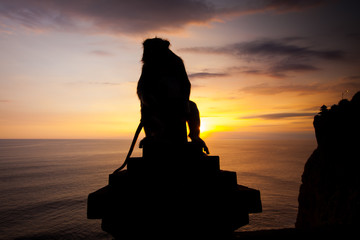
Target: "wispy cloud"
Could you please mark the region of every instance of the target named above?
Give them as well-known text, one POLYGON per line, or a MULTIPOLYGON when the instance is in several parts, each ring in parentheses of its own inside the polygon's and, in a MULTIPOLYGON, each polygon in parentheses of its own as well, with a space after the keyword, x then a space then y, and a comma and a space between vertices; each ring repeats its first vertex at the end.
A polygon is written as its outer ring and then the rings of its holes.
POLYGON ((345 77, 334 83, 322 82, 318 82, 306 84, 289 84, 271 85, 268 83, 262 83, 250 86, 244 87, 240 89, 241 92, 259 95, 274 95, 284 93, 296 93, 300 95, 316 94, 323 93, 334 93, 343 92, 347 90, 351 90, 352 92, 356 92, 360 90, 360 76, 348 76, 350 77, 345 77))
POLYGON ((259 61, 258 57, 263 58, 283 57, 290 58, 288 57, 307 58, 317 58, 329 60, 335 60, 342 59, 344 55, 342 51, 336 50, 319 50, 311 48, 306 46, 296 45, 294 43, 290 43, 288 39, 281 39, 277 40, 269 39, 260 39, 260 40, 238 43, 223 48, 223 51, 234 54, 240 57, 248 57, 251 59, 259 61))
POLYGON ((293 62, 289 61, 281 61, 273 64, 273 65, 263 72, 264 75, 268 75, 268 76, 280 78, 284 78, 288 77, 288 73, 291 72, 303 72, 316 71, 321 69, 311 64, 310 64, 299 62, 293 62))
POLYGON ((360 91, 360 76, 358 75, 354 75, 350 76, 347 76, 341 79, 340 80, 333 88, 334 89, 342 91, 351 90, 354 92, 360 91))
POLYGON ((110 85, 115 86, 116 85, 120 85, 123 83, 111 82, 88 82, 88 84, 99 85, 110 85))
POLYGON ((252 119, 259 118, 267 120, 281 119, 290 118, 300 118, 298 117, 304 118, 302 117, 311 118, 313 117, 317 114, 313 112, 298 113, 296 112, 288 112, 286 113, 277 113, 267 114, 253 115, 241 117, 241 119, 252 119))
POLYGON ((296 1, 278 0, 268 0, 270 1, 265 1, 265 4, 266 8, 281 12, 296 11, 298 11, 318 6, 322 5, 330 1, 322 0, 308 0, 296 1))
POLYGON ((113 54, 107 51, 101 50, 94 50, 89 53, 91 54, 103 57, 112 56, 113 56, 113 54))
POLYGON ((286 77, 288 72, 297 72, 316 71, 320 69, 315 64, 315 62, 321 60, 325 60, 340 61, 345 59, 346 52, 336 49, 321 49, 307 46, 300 43, 295 44, 295 40, 304 39, 298 38, 285 38, 281 39, 257 39, 253 41, 241 42, 224 46, 216 47, 196 47, 179 49, 181 51, 208 54, 226 54, 246 61, 250 64, 259 64, 263 67, 259 70, 258 66, 244 70, 244 73, 251 74, 261 74, 276 77, 286 77))
POLYGON ((260 84, 244 87, 240 89, 240 91, 253 94, 264 95, 274 95, 282 93, 286 93, 291 92, 301 94, 310 94, 319 93, 321 89, 319 84, 311 84, 305 85, 295 84, 273 85, 271 85, 267 83, 260 83, 260 84))
POLYGON ((350 76, 347 76, 342 78, 341 80, 344 82, 358 82, 360 79, 360 75, 354 75, 350 76))
POLYGON ((199 72, 195 73, 192 73, 188 74, 188 77, 192 79, 201 78, 211 78, 224 77, 230 75, 227 73, 220 73, 204 72, 199 72))
POLYGON ((97 0, 77 1, 63 0, 2 0, 0 3, 0 16, 9 20, 17 22, 23 26, 31 29, 54 30, 83 30, 112 33, 113 34, 135 34, 144 33, 152 31, 171 31, 181 29, 190 24, 205 23, 231 16, 236 16, 267 11, 284 12, 304 10, 324 3, 327 1, 315 0, 291 1, 273 0, 234 1, 230 0, 215 1, 197 0, 174 0, 170 1, 166 0, 134 0, 130 1, 110 0, 99 1, 97 0))
POLYGON ((314 57, 329 60, 338 60, 344 58, 344 52, 339 50, 322 50, 314 49, 310 47, 292 44, 290 38, 285 38, 281 39, 258 39, 253 41, 243 42, 228 45, 219 47, 195 47, 179 49, 182 51, 201 53, 224 54, 234 55, 238 57, 244 58, 248 58, 248 60, 260 61, 259 57, 269 59, 267 58, 282 57, 293 57, 310 58, 314 57))
POLYGON ((66 84, 83 85, 100 85, 115 86, 125 84, 121 82, 107 82, 91 81, 76 81, 74 82, 69 82, 66 84))

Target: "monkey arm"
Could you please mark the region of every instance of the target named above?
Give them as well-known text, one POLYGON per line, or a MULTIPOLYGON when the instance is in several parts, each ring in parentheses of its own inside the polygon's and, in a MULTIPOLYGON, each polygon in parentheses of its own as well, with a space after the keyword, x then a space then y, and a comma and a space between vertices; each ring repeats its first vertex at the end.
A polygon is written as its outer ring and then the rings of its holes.
POLYGON ((189 128, 190 131, 189 136, 193 142, 197 142, 201 144, 204 150, 208 155, 209 153, 209 152, 208 148, 205 143, 200 137, 200 116, 199 111, 196 104, 192 101, 189 101, 189 114, 187 120, 189 128))
POLYGON ((189 102, 189 114, 187 119, 190 131, 189 136, 191 139, 199 137, 200 133, 200 118, 199 111, 196 104, 194 102, 190 101, 189 102))

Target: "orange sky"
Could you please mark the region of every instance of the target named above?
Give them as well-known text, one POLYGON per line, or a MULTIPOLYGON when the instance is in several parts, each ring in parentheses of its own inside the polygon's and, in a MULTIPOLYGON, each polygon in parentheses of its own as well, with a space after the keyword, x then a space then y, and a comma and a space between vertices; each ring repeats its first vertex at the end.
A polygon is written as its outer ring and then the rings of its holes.
POLYGON ((192 85, 191 99, 198 104, 203 124, 203 136, 227 138, 288 138, 313 137, 312 118, 323 104, 330 106, 338 102, 342 96, 350 98, 360 89, 360 45, 358 1, 274 1, 267 0, 239 1, 225 0, 217 1, 163 0, 141 1, 103 1, 101 6, 94 0, 81 5, 80 1, 41 0, 23 1, 4 0, 0 2, 0 138, 131 138, 140 119, 140 108, 136 93, 136 84, 141 72, 142 41, 149 37, 162 37, 171 41, 171 49, 183 59, 192 85))

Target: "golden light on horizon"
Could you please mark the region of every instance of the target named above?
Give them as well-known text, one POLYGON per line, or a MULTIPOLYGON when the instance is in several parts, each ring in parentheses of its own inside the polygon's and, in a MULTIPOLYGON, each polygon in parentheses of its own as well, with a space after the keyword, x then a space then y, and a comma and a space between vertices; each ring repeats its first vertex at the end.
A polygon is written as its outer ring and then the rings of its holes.
POLYGON ((215 117, 201 117, 200 134, 202 138, 206 138, 213 134, 214 133, 221 132, 225 132, 231 130, 229 124, 229 119, 225 118, 215 117))

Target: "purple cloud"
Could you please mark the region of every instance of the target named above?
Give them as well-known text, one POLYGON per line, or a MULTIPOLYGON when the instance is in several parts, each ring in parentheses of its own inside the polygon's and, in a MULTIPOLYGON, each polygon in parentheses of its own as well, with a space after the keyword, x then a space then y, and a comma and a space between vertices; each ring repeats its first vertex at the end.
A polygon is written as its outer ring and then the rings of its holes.
POLYGON ((182 51, 198 53, 217 54, 225 54, 232 55, 243 58, 251 58, 249 59, 260 61, 265 58, 284 57, 313 58, 317 58, 329 60, 338 60, 344 58, 344 52, 340 50, 320 50, 298 45, 288 43, 287 39, 274 40, 270 39, 261 39, 257 40, 232 44, 220 47, 196 47, 179 49, 182 51))
POLYGON ((0 3, 0 17, 8 21, 14 21, 30 29, 53 30, 83 30, 97 32, 116 34, 141 34, 153 31, 171 31, 181 29, 190 24, 203 23, 207 23, 216 19, 226 17, 272 10, 277 12, 298 11, 319 5, 324 2, 319 0, 289 1, 269 0, 237 1, 221 0, 223 1, 187 0, 149 0, 145 1, 141 0, 124 1, 120 0, 104 0, 100 1, 96 0, 79 1, 65 0, 2 0, 0 3))
POLYGON ((262 83, 250 86, 244 87, 238 90, 242 91, 241 92, 253 94, 258 95, 274 95, 284 93, 293 93, 301 95, 315 94, 324 93, 339 93, 344 92, 347 90, 352 92, 356 92, 360 90, 360 76, 355 75, 351 76, 345 77, 334 83, 323 82, 319 82, 308 84, 290 84, 274 85, 270 85, 267 83, 262 83))
POLYGON ((314 62, 319 60, 336 61, 341 61, 345 59, 346 53, 343 51, 336 49, 319 49, 301 44, 295 44, 293 39, 300 39, 298 38, 286 38, 277 40, 271 39, 259 39, 252 41, 237 43, 219 47, 196 47, 179 49, 180 51, 208 54, 223 54, 233 56, 240 59, 245 60, 250 64, 259 64, 264 65, 262 70, 255 67, 248 69, 243 73, 252 74, 261 74, 281 78, 286 77, 288 72, 295 72, 316 71, 320 69, 314 65, 314 62))

